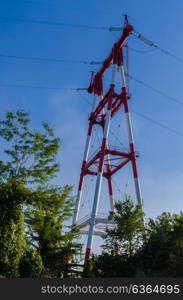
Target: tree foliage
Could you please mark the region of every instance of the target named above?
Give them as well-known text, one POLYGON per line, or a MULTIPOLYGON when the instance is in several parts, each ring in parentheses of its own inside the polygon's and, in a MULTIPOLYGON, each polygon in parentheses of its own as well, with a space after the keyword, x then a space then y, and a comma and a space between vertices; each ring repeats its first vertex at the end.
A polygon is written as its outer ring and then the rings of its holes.
POLYGON ((182 213, 179 215, 173 215, 164 212, 161 216, 158 217, 154 220, 150 218, 147 228, 147 233, 144 239, 143 247, 139 257, 142 263, 142 267, 146 276, 160 277, 164 276, 167 277, 182 276, 183 274, 182 268, 183 264, 183 217, 182 213))
POLYGON ((115 213, 111 217, 116 225, 114 229, 109 231, 105 239, 105 243, 103 248, 107 254, 114 255, 118 255, 122 254, 131 257, 137 250, 141 246, 143 234, 145 230, 143 220, 144 214, 140 205, 135 206, 130 197, 126 197, 126 200, 122 202, 119 201, 115 203, 115 213))
POLYGON ((14 180, 11 180, 6 183, 1 183, 0 186, 0 248, 0 274, 6 277, 18 277, 18 268, 20 260, 26 248, 26 244, 24 230, 24 218, 20 204, 24 203, 25 199, 29 197, 29 193, 27 189, 23 185, 18 183, 14 180))
POLYGON ((1 215, 0 222, 0 275, 6 277, 16 277, 20 276, 31 277, 43 276, 52 277, 59 277, 64 268, 66 261, 75 254, 79 246, 73 241, 76 235, 76 231, 69 229, 64 233, 64 224, 72 216, 72 202, 70 198, 71 186, 65 186, 64 188, 56 187, 50 187, 50 180, 55 176, 59 169, 56 159, 60 144, 60 139, 55 137, 53 130, 47 123, 43 123, 42 131, 34 130, 31 127, 29 115, 26 111, 19 110, 15 112, 7 112, 4 120, 0 120, 0 136, 3 141, 4 148, 0 162, 0 211, 1 215), (30 231, 25 234, 25 229, 30 231), (26 216, 26 222, 25 224, 24 215, 26 216))
POLYGON ((26 212, 26 222, 28 225, 28 234, 31 245, 37 249, 42 257, 45 268, 45 276, 56 277, 60 277, 63 272, 64 274, 65 266, 80 249, 80 244, 73 242, 77 235, 77 231, 70 228, 66 230, 65 223, 72 215, 73 202, 70 197, 70 193, 72 189, 69 185, 62 188, 58 187, 44 188, 41 187, 36 190, 34 194, 34 203, 26 212))
POLYGON ((15 178, 20 181, 26 183, 44 183, 49 181, 58 170, 59 166, 55 159, 59 148, 60 140, 54 137, 54 133, 52 128, 47 123, 43 123, 43 133, 37 130, 32 130, 30 127, 30 121, 28 113, 21 110, 17 110, 16 113, 11 112, 7 112, 5 120, 0 120, 0 137, 4 139, 7 145, 4 150, 7 160, 0 160, 0 175, 3 180, 8 180, 11 178, 15 178))
POLYGON ((19 263, 19 267, 18 272, 19 270, 19 276, 23 278, 40 278, 44 270, 44 267, 41 256, 38 251, 32 248, 27 247, 27 248, 24 254, 21 258, 19 263))
POLYGON ((116 223, 116 228, 108 233, 106 236, 102 254, 93 256, 92 262, 90 264, 90 269, 87 275, 90 277, 171 277, 183 277, 183 214, 177 215, 172 215, 169 213, 163 213, 155 219, 150 219, 144 227, 143 220, 143 214, 140 206, 134 206, 130 199, 127 199, 123 202, 117 202, 116 206, 116 210, 113 217, 116 223))

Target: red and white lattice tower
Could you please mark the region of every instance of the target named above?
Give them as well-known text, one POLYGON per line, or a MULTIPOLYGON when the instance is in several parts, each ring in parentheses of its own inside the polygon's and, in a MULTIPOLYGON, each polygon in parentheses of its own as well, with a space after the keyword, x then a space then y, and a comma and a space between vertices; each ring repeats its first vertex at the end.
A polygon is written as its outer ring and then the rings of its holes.
POLYGON ((84 226, 89 230, 85 231, 87 235, 87 242, 85 258, 85 263, 89 260, 92 252, 93 236, 105 234, 101 229, 101 225, 113 226, 112 221, 103 218, 98 215, 98 208, 101 195, 101 189, 103 176, 107 180, 110 205, 111 212, 114 212, 114 204, 112 178, 114 174, 124 167, 126 164, 131 163, 132 166, 136 198, 138 204, 142 204, 142 200, 136 162, 137 155, 135 151, 133 137, 131 121, 129 110, 128 102, 130 98, 129 95, 127 83, 128 79, 128 70, 124 69, 123 56, 123 49, 129 36, 133 33, 133 28, 128 22, 129 21, 126 16, 122 35, 114 45, 110 54, 106 59, 97 73, 93 76, 87 92, 94 94, 93 106, 91 114, 89 118, 89 125, 84 154, 80 177, 77 197, 73 220, 73 224, 80 225, 83 231, 84 226), (111 148, 108 142, 110 134, 110 125, 111 121, 119 110, 124 110, 129 145, 128 147, 129 151, 119 151, 119 149, 111 148), (95 187, 92 211, 88 218, 81 222, 79 220, 80 206, 85 176, 89 176, 96 176, 96 183, 95 187), (97 153, 94 154, 93 157, 89 157, 90 145, 94 126, 96 126, 97 130, 102 130, 102 136, 101 145, 97 153), (105 72, 112 66, 112 79, 108 90, 103 96, 103 79, 105 72), (115 90, 116 75, 117 71, 119 72, 121 81, 121 90, 118 94, 115 90), (114 164, 115 158, 117 163, 114 164), (91 167, 95 166, 95 170, 91 167))

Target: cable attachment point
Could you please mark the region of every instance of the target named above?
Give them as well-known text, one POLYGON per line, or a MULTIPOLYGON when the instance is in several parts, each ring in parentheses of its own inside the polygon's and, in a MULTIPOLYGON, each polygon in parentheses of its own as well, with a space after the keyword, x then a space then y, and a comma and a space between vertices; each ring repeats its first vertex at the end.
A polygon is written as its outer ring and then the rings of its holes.
POLYGON ((89 89, 86 88, 76 88, 76 91, 85 91, 89 89))
POLYGON ((122 31, 124 29, 121 27, 109 27, 109 31, 122 31))
POLYGON ((150 40, 141 35, 142 34, 137 33, 136 37, 145 43, 150 46, 155 46, 154 42, 153 42, 150 40))
POLYGON ((91 60, 90 65, 96 65, 103 64, 103 62, 98 61, 100 62, 94 61, 92 61, 91 60))

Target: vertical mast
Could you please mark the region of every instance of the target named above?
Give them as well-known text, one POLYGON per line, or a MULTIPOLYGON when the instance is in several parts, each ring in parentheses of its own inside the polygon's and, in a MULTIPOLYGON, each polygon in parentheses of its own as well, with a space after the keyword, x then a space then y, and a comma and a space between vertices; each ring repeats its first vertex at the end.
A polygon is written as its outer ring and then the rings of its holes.
MULTIPOLYGON (((124 70, 124 64, 122 51, 126 44, 126 41, 133 31, 133 27, 129 24, 127 15, 125 15, 125 20, 122 34, 119 39, 114 45, 110 53, 103 63, 98 72, 92 77, 88 92, 94 95, 93 107, 89 119, 89 124, 83 160, 79 182, 77 199, 74 213, 73 224, 80 225, 87 228, 87 243, 85 257, 85 264, 91 258, 93 243, 93 238, 95 234, 103 235, 98 230, 97 224, 103 224, 106 228, 106 224, 110 220, 101 218, 98 214, 98 209, 101 195, 101 191, 103 178, 107 180, 111 211, 114 211, 114 204, 112 184, 112 177, 130 162, 132 166, 137 202, 142 205, 141 193, 136 162, 137 155, 135 151, 132 128, 128 104, 129 98, 128 83, 128 70, 124 70), (123 106, 128 137, 129 150, 125 152, 119 149, 113 147, 109 144, 110 130, 110 125, 113 118, 115 118, 116 114, 123 106), (96 176, 96 182, 92 209, 90 217, 82 222, 78 224, 78 217, 80 209, 80 205, 84 181, 85 176, 96 176), (90 144, 94 125, 97 130, 102 130, 103 136, 101 142, 100 149, 98 150, 89 158, 90 144), (103 94, 103 78, 106 71, 113 65, 111 82, 110 86, 105 94, 103 94), (119 70, 121 79, 121 92, 117 94, 115 84, 117 70, 119 70)), ((126 60, 128 63, 128 56, 126 54, 126 60)), ((128 49, 127 47, 126 49, 128 55, 128 49)))

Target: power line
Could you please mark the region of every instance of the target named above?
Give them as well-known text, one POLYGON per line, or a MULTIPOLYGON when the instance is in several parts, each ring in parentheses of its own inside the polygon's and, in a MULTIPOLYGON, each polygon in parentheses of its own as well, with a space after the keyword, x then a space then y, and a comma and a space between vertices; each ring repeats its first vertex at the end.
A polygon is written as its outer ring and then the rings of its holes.
MULTIPOLYGON (((9 88, 23 88, 34 89, 38 89, 43 90, 41 89, 48 90, 58 90, 73 91, 78 92, 82 89, 78 88, 74 88, 68 87, 69 88, 61 87, 57 87, 39 86, 27 85, 9 84, 0 84, 0 87, 9 88)), ((135 111, 131 111, 135 114, 141 117, 142 118, 147 120, 157 125, 162 128, 167 130, 177 135, 182 136, 183 136, 183 133, 180 132, 161 123, 150 118, 145 115, 135 111)), ((83 97, 82 96, 83 100, 87 100, 87 99, 83 97)), ((93 105, 88 101, 89 105, 93 105)))
POLYGON ((28 3, 35 4, 39 4, 44 5, 45 3, 45 2, 49 4, 52 2, 47 1, 43 0, 45 1, 39 1, 27 0, 22 0, 21 2, 26 3, 30 4, 28 3))
MULTIPOLYGON (((135 49, 131 47, 129 47, 129 49, 135 52, 147 53, 156 50, 158 50, 164 54, 176 60, 181 63, 183 63, 183 58, 179 57, 176 55, 170 52, 170 51, 163 48, 162 48, 154 42, 145 37, 137 31, 135 30, 133 33, 134 36, 146 44, 151 47, 154 47, 154 50, 141 50, 135 49)), ((123 28, 111 27, 110 26, 109 31, 116 29, 116 31, 121 31, 122 29, 123 28)))
POLYGON ((64 63, 71 63, 75 64, 73 63, 80 64, 92 64, 92 62, 86 61, 75 60, 67 59, 60 59, 50 58, 36 57, 28 56, 12 55, 4 54, 0 54, 0 57, 9 58, 24 60, 38 61, 43 62, 47 62, 64 63))
POLYGON ((159 94, 167 99, 171 100, 171 101, 175 102, 180 105, 183 106, 183 101, 176 99, 178 98, 173 97, 158 89, 138 79, 137 79, 134 77, 130 75, 129 74, 129 78, 140 84, 153 91, 154 91, 154 92, 159 94))
POLYGON ((71 27, 76 28, 90 29, 99 30, 106 30, 110 29, 108 27, 100 26, 96 26, 81 24, 61 23, 63 22, 46 21, 48 20, 45 21, 33 19, 28 19, 12 17, 4 17, 0 16, 0 20, 15 22, 25 23, 38 24, 42 25, 57 26, 71 27))
MULTIPOLYGON (((93 62, 76 60, 66 59, 58 59, 48 58, 36 57, 22 56, 12 55, 0 54, 0 57, 11 58, 13 58, 23 60, 27 60, 45 62, 65 63, 69 63, 84 64, 93 65, 93 62)), ((169 95, 162 91, 142 81, 138 79, 133 76, 129 75, 129 78, 142 85, 151 90, 172 101, 182 106, 183 105, 183 101, 181 101, 178 99, 169 95)), ((25 85, 4 84, 6 85, 0 85, 2 87, 13 87, 32 88, 36 88, 45 89, 46 87, 25 86, 23 86, 25 85)), ((61 89, 59 88, 47 88, 50 89, 61 89)), ((7 63, 9 62, 4 62, 7 63)))
MULTIPOLYGON (((0 19, 1 20, 15 22, 26 23, 39 24, 53 26, 60 26, 78 28, 88 29, 101 30, 107 30, 111 31, 112 30, 110 29, 114 27, 101 26, 97 26, 82 24, 63 23, 59 22, 49 21, 45 21, 33 19, 28 19, 13 17, 5 17, 1 16, 0 19)), ((160 47, 155 43, 146 38, 137 31, 135 31, 134 36, 142 41, 148 45, 151 46, 160 51, 164 54, 169 56, 182 63, 183 63, 183 58, 179 57, 176 55, 165 49, 160 47)), ((136 50, 134 51, 138 52, 140 51, 136 50)), ((123 28, 119 29, 122 30, 122 29, 123 28)))
POLYGON ((154 52, 156 50, 158 49, 147 49, 149 50, 145 49, 147 50, 141 49, 136 49, 128 46, 128 49, 137 53, 147 53, 154 52))
POLYGON ((43 62, 48 62, 63 63, 80 64, 93 65, 91 66, 102 64, 103 62, 90 61, 78 60, 68 59, 64 59, 46 58, 42 57, 28 56, 16 55, 12 55, 1 53, 0 52, 0 57, 4 58, 8 58, 24 60, 38 61, 43 62))
MULTIPOLYGON (((29 4, 29 3, 32 4, 45 4, 43 3, 45 2, 41 1, 36 0, 38 1, 30 0, 19 0, 20 3, 24 3, 29 4)), ((15 2, 16 1, 17 3, 17 0, 11 0, 11 2, 15 2)))
POLYGON ((167 130, 179 136, 183 137, 183 133, 178 131, 163 124, 159 122, 152 119, 145 115, 140 113, 133 110, 132 109, 132 113, 133 113, 141 117, 142 118, 151 122, 162 128, 167 130))
POLYGON ((166 55, 176 60, 181 63, 183 63, 183 58, 179 57, 178 56, 163 48, 162 48, 159 46, 154 42, 148 39, 142 35, 137 31, 135 31, 133 35, 140 40, 151 47, 153 47, 161 52, 166 55))
POLYGON ((36 89, 54 90, 58 90, 73 91, 78 91, 81 89, 75 88, 71 88, 59 87, 55 87, 41 86, 27 85, 11 84, 0 84, 0 87, 11 88, 21 88, 36 89))
MULTIPOLYGON (((91 62, 87 61, 76 60, 68 59, 61 59, 47 58, 39 57, 25 56, 15 55, 1 54, 0 52, 0 57, 7 58, 17 59, 22 60, 26 60, 42 62, 47 62, 62 63, 77 64, 94 65, 94 63, 92 60, 91 62)), ((138 79, 133 76, 129 75, 129 78, 142 85, 148 88, 164 97, 165 97, 170 100, 175 102, 180 105, 183 105, 183 101, 180 100, 167 94, 164 92, 146 83, 138 79)), ((9 62, 4 62, 7 63, 9 62)))
POLYGON ((44 2, 43 1, 39 1, 27 0, 24 0, 20 1, 20 2, 28 4, 44 4, 44 2))

